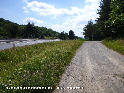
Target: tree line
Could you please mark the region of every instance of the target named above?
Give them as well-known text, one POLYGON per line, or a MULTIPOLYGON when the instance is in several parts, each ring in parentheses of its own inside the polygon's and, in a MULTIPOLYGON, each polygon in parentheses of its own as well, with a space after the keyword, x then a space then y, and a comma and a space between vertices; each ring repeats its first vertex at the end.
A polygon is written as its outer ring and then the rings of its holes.
POLYGON ((101 0, 100 5, 100 9, 98 11, 99 18, 96 19, 94 24, 91 19, 90 21, 89 21, 87 25, 84 25, 86 26, 82 29, 84 29, 84 33, 83 33, 85 37, 85 39, 90 40, 95 40, 110 39, 121 39, 119 38, 123 39, 124 37, 124 0, 101 0))
POLYGON ((81 39, 80 37, 76 36, 75 37, 74 31, 70 30, 69 33, 64 32, 64 31, 60 33, 59 38, 63 40, 68 40, 81 39))
POLYGON ((45 27, 39 27, 34 25, 34 23, 28 22, 28 24, 26 25, 20 25, 16 23, 14 23, 8 20, 6 20, 2 18, 0 18, 0 39, 9 39, 13 38, 11 39, 16 38, 27 38, 31 39, 35 38, 44 39, 60 39, 65 40, 69 39, 74 40, 72 39, 77 39, 80 37, 75 36, 74 32, 71 30, 70 29, 69 34, 64 32, 64 31, 60 33, 53 30, 49 28, 49 29, 45 27))

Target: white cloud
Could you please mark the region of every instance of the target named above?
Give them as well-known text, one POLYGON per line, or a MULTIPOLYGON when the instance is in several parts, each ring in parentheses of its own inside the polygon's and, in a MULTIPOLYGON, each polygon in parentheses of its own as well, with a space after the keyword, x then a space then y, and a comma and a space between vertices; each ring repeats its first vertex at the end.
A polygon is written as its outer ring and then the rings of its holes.
POLYGON ((26 23, 31 22, 38 26, 41 26, 45 23, 41 20, 39 20, 35 18, 31 17, 28 17, 24 19, 23 22, 24 24, 28 24, 26 23))
POLYGON ((91 3, 94 4, 92 3, 99 4, 100 0, 85 0, 85 3, 91 3))
MULTIPOLYGON (((50 27, 55 30, 60 32, 62 31, 66 31, 67 33, 70 29, 74 31, 75 31, 76 35, 81 36, 81 32, 83 31, 83 27, 88 23, 86 22, 90 20, 90 19, 94 20, 98 17, 97 12, 96 14, 98 7, 99 9, 99 1, 101 0, 85 0, 85 4, 83 8, 79 8, 74 6, 71 6, 69 9, 65 8, 57 8, 54 6, 50 4, 38 1, 30 1, 30 2, 26 0, 22 0, 25 2, 26 6, 25 5, 24 10, 25 12, 29 12, 31 11, 38 14, 38 15, 43 16, 52 17, 57 18, 57 16, 66 15, 64 22, 60 24, 54 24, 47 26, 50 27)), ((38 20, 37 22, 35 18, 36 23, 38 23, 38 20)))
POLYGON ((64 24, 64 23, 60 25, 56 24, 49 27, 56 31, 60 32, 64 31, 68 33, 70 30, 73 30, 77 36, 82 36, 82 33, 81 33, 83 30, 83 25, 80 25, 76 26, 78 25, 74 26, 75 24, 74 25, 64 24))
POLYGON ((23 7, 23 9, 25 13, 29 13, 28 9, 25 7, 23 7))
POLYGON ((35 1, 27 2, 26 0, 26 4, 25 8, 30 10, 31 11, 35 12, 43 16, 54 15, 55 16, 67 14, 65 15, 73 15, 77 14, 77 15, 81 13, 82 11, 83 10, 76 7, 71 7, 70 9, 62 8, 57 8, 54 6, 53 5, 42 2, 35 1))
POLYGON ((52 28, 52 29, 57 31, 60 32, 64 31, 68 33, 70 31, 68 30, 73 30, 77 36, 82 36, 82 33, 81 33, 83 30, 83 26, 84 28, 85 23, 81 23, 81 24, 79 23, 83 21, 78 19, 74 18, 76 19, 69 19, 64 22, 65 23, 59 24, 54 24, 49 27, 52 28))
POLYGON ((93 1, 91 2, 90 3, 90 4, 85 5, 83 9, 75 8, 76 9, 79 11, 81 10, 81 12, 78 12, 79 14, 75 16, 70 17, 67 19, 66 20, 64 23, 60 24, 56 24, 51 26, 52 29, 56 30, 57 28, 57 31, 61 32, 62 31, 66 31, 67 33, 70 29, 76 32, 74 33, 79 36, 82 36, 83 28, 87 23, 90 19, 95 20, 97 17, 98 19, 98 16, 96 12, 99 6, 99 4, 93 2, 93 1))
POLYGON ((28 3, 28 0, 23 0, 23 2, 28 3))

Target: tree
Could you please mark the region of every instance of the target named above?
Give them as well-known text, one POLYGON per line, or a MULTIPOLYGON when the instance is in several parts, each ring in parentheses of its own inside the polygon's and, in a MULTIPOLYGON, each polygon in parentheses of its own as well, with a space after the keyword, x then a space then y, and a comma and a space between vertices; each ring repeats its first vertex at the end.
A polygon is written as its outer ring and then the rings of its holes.
POLYGON ((5 26, 8 33, 8 37, 11 38, 16 38, 18 31, 18 25, 13 23, 10 23, 6 25, 5 26))
POLYGON ((60 33, 59 38, 63 40, 67 40, 68 38, 68 33, 65 33, 64 31, 60 33))
POLYGON ((108 23, 109 22, 107 22, 110 17, 109 15, 111 11, 110 5, 111 1, 112 0, 101 0, 100 5, 100 10, 98 10, 99 18, 97 20, 97 24, 100 26, 98 26, 100 31, 103 33, 104 37, 104 38, 109 36, 111 33, 111 29, 108 23))
MULTIPOLYGON (((48 39, 55 39, 59 38, 59 35, 60 33, 53 30, 49 28, 49 29, 45 27, 42 27, 34 26, 34 24, 29 22, 27 25, 20 25, 12 22, 8 20, 6 20, 2 18, 0 18, 0 39, 16 38, 33 38, 48 39)), ((68 34, 66 33, 64 33, 66 39, 68 39, 68 34)))
POLYGON ((74 40, 75 39, 75 35, 73 31, 71 29, 69 32, 69 38, 70 40, 74 40))
POLYGON ((102 40, 103 37, 102 32, 97 28, 99 28, 97 23, 93 24, 93 32, 94 30, 93 36, 93 40, 102 40))
POLYGON ((84 33, 83 34, 85 35, 85 39, 89 40, 93 40, 94 35, 93 37, 94 33, 94 29, 92 20, 91 20, 87 22, 89 23, 84 27, 83 31, 84 29, 84 33))
POLYGON ((122 0, 101 0, 100 7, 99 12, 98 10, 99 17, 96 21, 96 24, 91 23, 93 22, 88 22, 88 24, 84 27, 84 31, 83 35, 84 34, 86 39, 89 40, 99 40, 107 38, 112 39, 120 38, 124 38, 124 1, 122 0))
POLYGON ((120 0, 112 0, 110 7, 112 11, 111 10, 109 21, 108 19, 108 23, 111 27, 112 35, 111 37, 116 38, 124 38, 124 1, 120 0))
POLYGON ((93 40, 91 41, 96 40, 101 40, 102 39, 102 35, 101 31, 99 31, 97 22, 95 25, 92 21, 91 19, 89 22, 88 20, 88 24, 84 27, 84 33, 83 34, 86 40, 93 40))
POLYGON ((23 37, 26 38, 35 38, 36 36, 36 34, 38 34, 37 30, 35 28, 33 22, 32 25, 29 21, 28 24, 26 26, 24 30, 23 37))
POLYGON ((18 31, 19 29, 18 28, 18 24, 11 22, 2 18, 0 18, 0 38, 3 39, 12 38, 16 38, 17 36, 18 31))

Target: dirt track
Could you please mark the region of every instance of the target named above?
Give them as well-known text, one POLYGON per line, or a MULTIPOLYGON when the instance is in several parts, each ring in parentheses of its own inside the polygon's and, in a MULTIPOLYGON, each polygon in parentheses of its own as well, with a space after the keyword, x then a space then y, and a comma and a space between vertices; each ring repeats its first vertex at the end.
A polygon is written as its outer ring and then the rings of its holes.
POLYGON ((66 89, 57 89, 53 92, 56 93, 124 93, 124 56, 121 55, 107 48, 100 42, 92 41, 94 42, 88 41, 84 43, 77 52, 70 65, 62 76, 61 80, 58 86, 66 89), (80 87, 80 89, 71 89, 72 86, 72 88, 76 87, 80 87))

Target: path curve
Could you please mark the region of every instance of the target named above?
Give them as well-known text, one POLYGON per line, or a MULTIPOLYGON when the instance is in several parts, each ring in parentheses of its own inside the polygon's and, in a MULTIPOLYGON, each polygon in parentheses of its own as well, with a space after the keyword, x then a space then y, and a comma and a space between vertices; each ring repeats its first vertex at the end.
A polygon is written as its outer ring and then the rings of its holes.
POLYGON ((87 41, 77 50, 76 54, 73 59, 69 66, 66 70, 62 76, 61 80, 58 86, 59 88, 58 90, 58 88, 53 92, 56 93, 124 93, 124 56, 119 54, 114 51, 111 50, 106 47, 99 41, 87 41), (81 89, 78 89, 79 88, 81 89))

